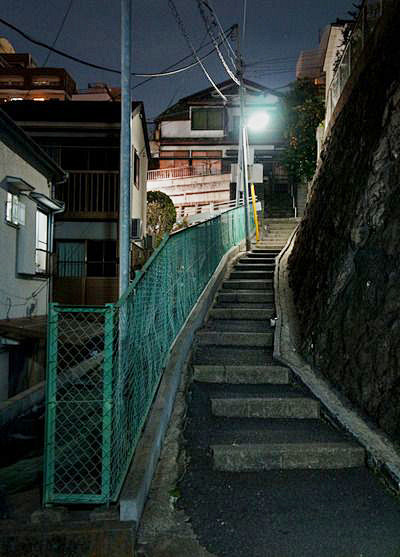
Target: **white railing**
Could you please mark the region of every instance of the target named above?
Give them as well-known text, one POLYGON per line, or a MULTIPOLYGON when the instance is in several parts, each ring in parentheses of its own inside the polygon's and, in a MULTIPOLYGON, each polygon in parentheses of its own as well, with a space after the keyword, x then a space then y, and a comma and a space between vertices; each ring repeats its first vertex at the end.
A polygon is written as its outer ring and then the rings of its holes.
POLYGON ((148 181, 155 181, 181 178, 199 176, 217 175, 222 173, 221 167, 218 166, 206 165, 194 166, 185 166, 162 169, 148 171, 147 178, 148 181))
POLYGON ((326 118, 325 129, 327 130, 333 113, 348 80, 354 69, 368 39, 375 28, 378 21, 383 14, 384 6, 392 0, 364 0, 348 41, 328 89, 326 107, 326 118))
MULTIPOLYGON (((190 224, 191 224, 210 219, 212 217, 230 210, 236 207, 236 200, 227 200, 229 201, 215 202, 211 202, 206 205, 201 205, 189 207, 185 207, 184 215, 179 215, 179 207, 177 210, 177 223, 183 222, 185 220, 190 224)), ((243 206, 243 200, 239 200, 239 206, 243 206)), ((262 209, 257 207, 257 210, 262 209)))

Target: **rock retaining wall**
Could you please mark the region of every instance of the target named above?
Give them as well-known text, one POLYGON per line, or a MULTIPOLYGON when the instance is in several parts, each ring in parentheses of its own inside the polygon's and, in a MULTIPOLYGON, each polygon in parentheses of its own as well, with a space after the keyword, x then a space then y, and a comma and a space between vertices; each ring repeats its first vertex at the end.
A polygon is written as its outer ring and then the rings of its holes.
POLYGON ((302 348, 304 356, 317 367, 354 402, 375 419, 379 426, 400 441, 400 42, 398 31, 400 24, 400 3, 395 1, 393 10, 382 22, 373 41, 366 65, 358 80, 332 131, 329 143, 322 154, 322 163, 315 179, 306 215, 301 224, 289 263, 291 285, 294 291, 302 335, 302 348))

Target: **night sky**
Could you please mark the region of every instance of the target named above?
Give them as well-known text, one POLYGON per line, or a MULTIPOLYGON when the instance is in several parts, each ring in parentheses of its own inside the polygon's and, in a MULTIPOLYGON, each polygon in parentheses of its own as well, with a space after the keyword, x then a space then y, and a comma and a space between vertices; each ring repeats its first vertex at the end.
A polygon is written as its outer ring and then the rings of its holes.
MULTIPOLYGON (((347 10, 352 10, 352 0, 247 0, 247 24, 243 51, 246 64, 261 60, 268 66, 260 67, 252 66, 244 76, 265 85, 278 88, 294 80, 296 60, 300 50, 316 48, 319 40, 319 33, 325 25, 339 18, 347 18, 347 10), (249 70, 262 69, 263 73, 256 74, 249 70)), ((120 19, 119 0, 74 0, 64 27, 55 46, 76 56, 104 66, 118 68, 120 61, 120 19)), ((168 6, 167 0, 133 0, 134 12, 133 35, 133 70, 139 72, 159 71, 189 53, 189 49, 168 6)), ((0 16, 39 40, 52 44, 71 0, 14 0, 1 2, 0 16)), ((201 70, 196 68, 175 77, 159 78, 134 90, 134 98, 144 101, 147 118, 151 119, 179 98, 210 86, 201 70)), ((52 53, 47 67, 64 67, 77 82, 78 87, 85 88, 89 82, 107 82, 111 85, 118 85, 118 75, 88 68, 52 53)), ((195 0, 174 0, 194 45, 198 47, 205 38, 206 31, 195 0)), ((214 6, 224 29, 242 21, 242 0, 214 0, 214 6)), ((9 39, 18 52, 31 52, 38 63, 43 64, 48 51, 30 43, 0 23, 0 35, 9 39)), ((206 60, 206 67, 217 82, 228 78, 216 55, 206 60)), ((134 84, 141 80, 134 77, 134 84)))

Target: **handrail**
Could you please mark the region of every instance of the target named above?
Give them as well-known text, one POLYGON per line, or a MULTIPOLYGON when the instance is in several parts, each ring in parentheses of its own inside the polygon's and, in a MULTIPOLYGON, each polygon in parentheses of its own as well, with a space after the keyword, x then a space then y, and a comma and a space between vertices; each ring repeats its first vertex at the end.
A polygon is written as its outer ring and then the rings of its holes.
POLYGON ((149 170, 147 174, 147 181, 156 181, 182 178, 189 177, 216 175, 224 174, 229 172, 223 172, 222 168, 213 168, 212 165, 203 165, 199 166, 181 166, 163 169, 149 170))

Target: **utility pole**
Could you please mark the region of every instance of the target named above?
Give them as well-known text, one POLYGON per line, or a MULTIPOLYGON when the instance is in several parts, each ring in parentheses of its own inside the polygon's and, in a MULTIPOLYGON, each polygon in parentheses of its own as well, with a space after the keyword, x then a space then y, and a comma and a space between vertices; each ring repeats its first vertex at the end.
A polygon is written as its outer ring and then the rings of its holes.
POLYGON ((130 259, 130 231, 131 199, 131 79, 131 48, 132 18, 132 0, 121 0, 121 119, 120 142, 120 191, 119 224, 119 295, 121 296, 128 287, 129 283, 130 259))
POLYGON ((237 25, 237 77, 240 83, 239 88, 240 112, 239 135, 238 158, 238 175, 236 201, 238 205, 239 190, 243 187, 243 195, 244 207, 245 225, 246 247, 247 252, 251 249, 249 218, 248 187, 248 167, 247 144, 247 133, 245 117, 245 97, 246 93, 243 76, 243 63, 240 48, 240 32, 239 25, 237 25))

